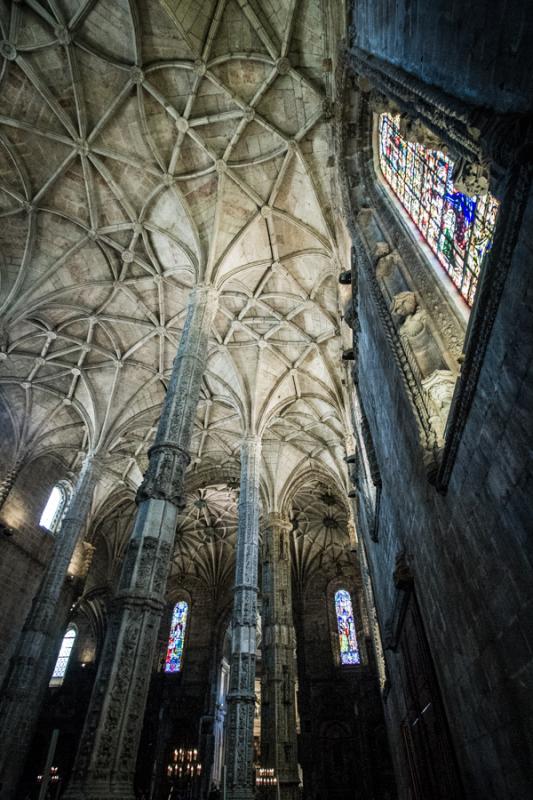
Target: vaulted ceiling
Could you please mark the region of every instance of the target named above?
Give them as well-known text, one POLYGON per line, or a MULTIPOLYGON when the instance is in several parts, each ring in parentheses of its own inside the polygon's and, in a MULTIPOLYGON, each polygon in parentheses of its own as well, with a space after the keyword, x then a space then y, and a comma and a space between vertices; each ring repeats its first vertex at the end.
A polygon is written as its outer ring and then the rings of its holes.
POLYGON ((16 449, 27 458, 51 451, 73 467, 89 446, 105 456, 107 491, 119 484, 133 490, 140 483, 183 324, 188 294, 195 283, 213 283, 220 291, 192 446, 191 474, 239 463, 239 441, 246 430, 263 433, 263 495, 275 506, 295 479, 314 465, 333 480, 344 484, 347 418, 341 351, 337 277, 345 258, 337 243, 332 122, 336 41, 343 26, 341 8, 325 0, 35 0, 8 3, 0 0, 0 390, 13 425, 16 449))

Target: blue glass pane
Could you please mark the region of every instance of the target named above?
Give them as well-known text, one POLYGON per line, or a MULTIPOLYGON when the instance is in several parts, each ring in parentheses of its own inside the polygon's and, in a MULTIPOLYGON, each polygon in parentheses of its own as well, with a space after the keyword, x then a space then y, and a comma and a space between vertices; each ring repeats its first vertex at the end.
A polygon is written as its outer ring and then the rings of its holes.
POLYGON ((168 643, 165 667, 165 672, 179 672, 181 668, 184 642, 188 611, 188 605, 185 601, 181 601, 176 604, 173 613, 170 634, 168 643))
POLYGON ((335 595, 335 605, 339 640, 341 664, 346 665, 360 664, 360 659, 356 635, 355 625, 351 600, 349 592, 345 590, 338 590, 335 595))

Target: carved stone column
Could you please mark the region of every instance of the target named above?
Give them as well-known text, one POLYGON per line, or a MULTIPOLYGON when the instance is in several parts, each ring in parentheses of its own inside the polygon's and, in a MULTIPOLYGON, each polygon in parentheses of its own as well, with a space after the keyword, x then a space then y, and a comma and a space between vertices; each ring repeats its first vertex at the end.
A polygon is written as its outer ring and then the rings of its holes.
POLYGON ((30 746, 45 694, 54 666, 66 622, 66 615, 62 612, 60 600, 68 570, 75 548, 84 534, 87 520, 90 512, 96 476, 95 460, 90 453, 84 462, 70 503, 56 538, 55 547, 38 592, 22 631, 3 686, 0 704, 0 742, 14 744, 0 747, 0 781, 2 785, 2 798, 8 800, 16 796, 16 789, 30 746))
POLYGON ((290 542, 291 525, 288 519, 277 513, 269 513, 264 531, 262 567, 262 652, 263 674, 262 684, 261 739, 262 766, 274 768, 279 782, 281 800, 292 800, 297 797, 298 780, 295 693, 295 634, 292 613, 290 542))
POLYGON ((105 642, 70 784, 64 798, 91 800, 134 800, 133 782, 139 743, 165 596, 167 576, 174 542, 178 511, 181 506, 185 471, 189 461, 188 453, 206 360, 209 333, 216 306, 216 292, 212 288, 196 287, 191 294, 187 316, 174 365, 154 444, 149 453, 149 465, 137 497, 138 509, 124 562, 118 591, 112 603, 105 642))
POLYGON ((234 601, 232 624, 232 645, 229 692, 227 698, 228 711, 226 755, 226 780, 228 800, 250 800, 254 797, 253 774, 253 734, 255 699, 256 631, 258 580, 259 514, 259 489, 261 444, 258 437, 247 437, 241 446, 241 470, 234 601))
POLYGON ((17 478, 23 463, 23 457, 19 456, 16 460, 12 468, 6 472, 0 483, 0 510, 1 510, 11 491, 17 478))

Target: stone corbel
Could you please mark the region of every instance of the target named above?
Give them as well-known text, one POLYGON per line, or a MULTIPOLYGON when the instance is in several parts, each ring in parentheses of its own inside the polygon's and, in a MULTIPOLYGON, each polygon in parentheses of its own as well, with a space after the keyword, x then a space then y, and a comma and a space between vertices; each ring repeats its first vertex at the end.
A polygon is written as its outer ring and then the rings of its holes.
POLYGON ((387 650, 396 651, 400 638, 409 599, 414 586, 414 577, 411 571, 405 551, 400 551, 396 557, 394 570, 392 576, 395 587, 397 591, 392 612, 385 626, 384 645, 387 650))
POLYGON ((396 588, 402 591, 410 591, 413 585, 414 579, 406 554, 403 550, 397 556, 395 560, 395 567, 393 573, 393 581, 396 588))
POLYGON ((92 562, 93 555, 95 550, 95 546, 85 541, 80 541, 76 546, 69 565, 67 573, 70 577, 83 579, 87 577, 88 572, 92 562))

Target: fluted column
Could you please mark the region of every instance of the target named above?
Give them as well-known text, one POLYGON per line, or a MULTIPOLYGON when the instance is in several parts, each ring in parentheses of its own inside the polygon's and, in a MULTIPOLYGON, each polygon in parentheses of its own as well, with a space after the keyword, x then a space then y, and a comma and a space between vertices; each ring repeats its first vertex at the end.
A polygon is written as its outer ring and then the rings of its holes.
POLYGON ((259 503, 260 458, 261 444, 258 437, 247 437, 241 447, 241 469, 235 581, 232 623, 232 646, 229 691, 227 696, 228 716, 227 721, 226 774, 227 800, 250 800, 254 797, 253 774, 253 735, 255 696, 256 628, 258 581, 259 503))
POLYGON ((138 509, 124 562, 118 590, 111 607, 106 637, 70 784, 64 798, 92 800, 132 800, 134 796, 133 783, 137 754, 165 596, 167 577, 175 536, 177 516, 181 503, 185 472, 190 459, 188 453, 206 360, 209 333, 217 302, 215 289, 197 286, 191 293, 187 315, 165 400, 154 444, 149 451, 149 465, 137 497, 138 509))
POLYGON ((288 519, 277 513, 269 513, 264 530, 262 557, 262 654, 263 673, 262 682, 261 741, 262 766, 274 768, 278 779, 281 800, 292 800, 296 797, 298 784, 295 692, 295 633, 292 614, 290 539, 291 524, 288 519))
POLYGON ((60 529, 56 535, 55 546, 48 566, 22 631, 3 686, 0 704, 0 742, 4 743, 0 748, 0 781, 3 785, 2 796, 6 800, 15 797, 17 786, 33 736, 46 690, 55 662, 66 622, 65 614, 61 613, 60 599, 68 568, 77 544, 83 536, 90 511, 96 477, 95 460, 90 453, 84 462, 70 503, 60 529))

